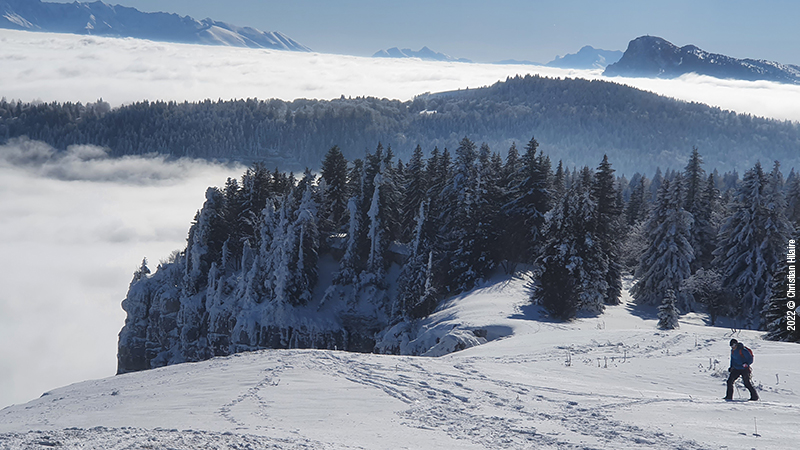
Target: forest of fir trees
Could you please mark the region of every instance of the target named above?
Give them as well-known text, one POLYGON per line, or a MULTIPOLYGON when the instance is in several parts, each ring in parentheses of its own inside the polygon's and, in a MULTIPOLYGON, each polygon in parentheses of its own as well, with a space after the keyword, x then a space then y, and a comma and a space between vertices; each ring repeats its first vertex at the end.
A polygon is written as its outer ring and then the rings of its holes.
MULTIPOLYGON (((471 289, 499 270, 509 274, 524 269, 532 272, 531 301, 543 307, 555 319, 568 321, 580 314, 601 314, 606 306, 620 303, 623 276, 633 275, 631 294, 639 305, 661 306, 659 327, 677 328, 677 315, 693 311, 707 312, 712 326, 720 316, 731 318, 737 327, 766 330, 769 339, 800 342, 800 336, 786 327, 786 245, 800 223, 800 176, 792 171, 785 181, 777 161, 770 171, 757 164, 744 173, 706 174, 699 151, 694 148, 683 171, 657 172, 650 178, 636 172, 630 180, 617 175, 606 157, 596 169, 555 167, 533 137, 521 150, 512 144, 505 157, 465 137, 453 153, 436 148, 426 157, 419 145, 408 162, 396 161, 391 148, 378 147, 362 159, 347 161, 336 145, 327 152, 318 176, 307 169, 301 178, 253 164, 239 180, 229 179, 223 189, 208 188, 205 203, 190 229, 186 250, 172 257, 183 262, 182 295, 235 289, 217 285, 224 274, 239 273, 239 295, 258 303, 269 302, 291 306, 305 306, 312 298, 319 275, 319 257, 329 253, 339 264, 322 302, 351 301, 368 295, 378 304, 387 324, 415 321, 432 313, 442 299, 471 289), (395 289, 389 289, 387 278, 392 263, 400 267, 395 289)), ((235 338, 205 324, 210 355, 230 353, 235 338)), ((214 295, 209 294, 205 309, 212 310, 214 295)), ((145 264, 134 279, 150 273, 145 264)))

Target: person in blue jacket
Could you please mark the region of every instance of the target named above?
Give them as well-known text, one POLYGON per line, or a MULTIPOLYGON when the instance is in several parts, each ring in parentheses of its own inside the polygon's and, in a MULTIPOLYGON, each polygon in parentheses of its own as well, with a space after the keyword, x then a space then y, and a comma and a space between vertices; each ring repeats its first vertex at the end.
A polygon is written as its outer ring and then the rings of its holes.
POLYGON ((750 366, 753 362, 753 357, 750 351, 744 347, 744 345, 735 339, 731 339, 730 343, 731 349, 731 360, 729 370, 730 374, 727 381, 727 391, 725 399, 729 401, 733 399, 734 382, 741 376, 744 384, 750 393, 750 401, 755 401, 759 399, 758 394, 752 385, 751 380, 751 370, 750 366))

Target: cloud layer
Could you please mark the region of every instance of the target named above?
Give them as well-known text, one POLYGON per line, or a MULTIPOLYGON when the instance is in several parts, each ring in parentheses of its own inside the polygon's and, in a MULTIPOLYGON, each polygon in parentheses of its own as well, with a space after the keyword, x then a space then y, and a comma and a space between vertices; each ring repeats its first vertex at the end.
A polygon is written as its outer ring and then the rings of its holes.
POLYGON ((532 73, 554 77, 575 77, 610 80, 684 100, 702 102, 739 112, 762 116, 800 121, 800 87, 775 83, 722 80, 691 75, 675 80, 604 78, 599 71, 566 70, 536 66, 452 63, 402 59, 369 58, 315 53, 305 53, 164 43, 132 39, 124 39, 0 30, 0 63, 4 68, 0 73, 1 95, 8 99, 93 102, 101 97, 115 106, 142 100, 200 101, 205 99, 258 98, 277 98, 288 100, 299 98, 333 99, 342 96, 370 96, 407 100, 418 94, 484 86, 517 75, 532 73))
POLYGON ((55 387, 88 379, 110 376, 116 372, 116 337, 126 317, 120 306, 133 273, 144 257, 148 257, 152 269, 173 251, 184 248, 187 230, 196 211, 203 205, 205 188, 210 185, 222 186, 228 176, 239 177, 244 169, 191 160, 166 161, 153 157, 110 159, 97 147, 75 147, 60 157, 42 142, 17 140, 0 147, 0 256, 0 343, 0 407, 28 401, 55 387))

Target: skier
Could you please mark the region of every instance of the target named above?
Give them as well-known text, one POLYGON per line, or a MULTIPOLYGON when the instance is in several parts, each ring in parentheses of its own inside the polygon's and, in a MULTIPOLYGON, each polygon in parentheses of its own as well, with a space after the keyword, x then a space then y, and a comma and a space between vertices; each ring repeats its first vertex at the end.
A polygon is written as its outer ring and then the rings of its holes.
POLYGON ((733 400, 734 382, 741 376, 744 384, 750 393, 750 401, 755 401, 759 399, 758 394, 752 385, 751 380, 751 370, 750 366, 753 361, 752 352, 735 339, 731 339, 730 343, 731 349, 731 360, 729 370, 730 374, 727 381, 727 391, 725 399, 727 401, 733 400))

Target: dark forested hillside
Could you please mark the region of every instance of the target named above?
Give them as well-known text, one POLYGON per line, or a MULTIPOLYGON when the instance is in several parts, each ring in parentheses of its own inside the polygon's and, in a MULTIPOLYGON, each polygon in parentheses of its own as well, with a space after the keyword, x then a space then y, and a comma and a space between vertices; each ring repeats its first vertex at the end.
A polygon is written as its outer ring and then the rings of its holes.
POLYGON ((332 145, 338 145, 347 158, 358 158, 380 141, 405 161, 418 144, 428 153, 435 147, 453 149, 466 134, 494 149, 506 151, 514 141, 520 145, 535 133, 543 150, 569 167, 593 163, 605 154, 617 162, 618 173, 681 167, 683 155, 694 146, 703 150, 706 161, 720 170, 751 167, 757 161, 781 160, 787 168, 800 165, 800 124, 753 117, 694 103, 683 102, 609 82, 527 76, 510 79, 485 88, 421 95, 409 102, 372 98, 355 98, 330 100, 265 100, 206 101, 198 103, 152 102, 145 101, 110 110, 107 104, 25 104, 0 101, 0 141, 24 135, 63 149, 72 144, 92 144, 108 147, 112 155, 159 153, 181 156, 263 162, 287 168, 318 167, 324 154, 332 145))
POLYGON ((518 269, 530 275, 530 299, 556 320, 572 320, 580 314, 598 315, 621 300, 624 274, 634 272, 631 294, 638 305, 661 306, 659 328, 677 328, 679 313, 707 312, 713 326, 718 316, 730 317, 737 328, 764 329, 770 339, 800 342, 792 313, 786 313, 793 267, 786 258, 787 244, 794 257, 794 234, 799 226, 800 178, 793 170, 785 181, 777 161, 769 173, 757 162, 739 182, 737 174, 706 173, 700 152, 694 149, 683 171, 656 172, 651 180, 638 172, 630 181, 618 176, 607 157, 595 169, 565 170, 559 161, 556 170, 532 137, 521 152, 512 146, 505 157, 464 137, 453 151, 433 152, 426 161, 419 147, 406 165, 396 162, 391 151, 380 146, 360 160, 349 162, 335 145, 324 156, 320 178, 307 169, 301 180, 254 162, 239 181, 229 178, 223 188, 208 187, 204 204, 189 229, 186 248, 175 253, 152 274, 145 260, 136 272, 122 306, 128 315, 119 339, 118 370, 123 373, 263 348, 319 348, 402 354, 444 354, 487 341, 487 329, 451 329, 438 340, 420 338, 420 321, 435 311, 441 301, 480 286, 500 270, 510 275, 518 269))

